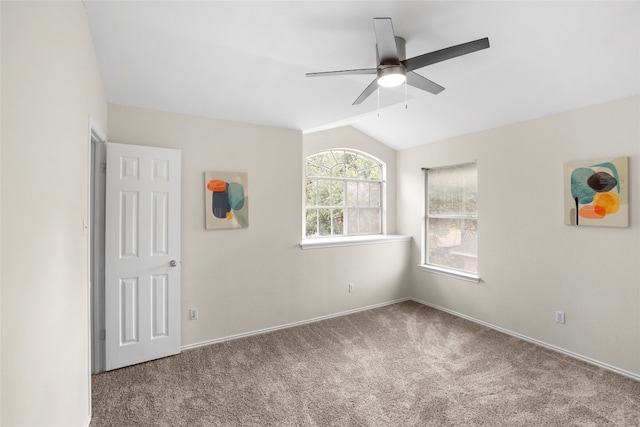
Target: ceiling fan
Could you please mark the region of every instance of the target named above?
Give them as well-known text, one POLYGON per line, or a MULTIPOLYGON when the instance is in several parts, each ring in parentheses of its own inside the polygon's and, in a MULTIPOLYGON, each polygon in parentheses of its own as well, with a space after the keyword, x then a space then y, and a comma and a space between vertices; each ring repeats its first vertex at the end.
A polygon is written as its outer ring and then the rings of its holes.
POLYGON ((379 87, 393 87, 404 83, 433 94, 439 94, 444 88, 436 83, 414 72, 414 70, 436 63, 490 47, 488 38, 484 38, 416 56, 405 60, 405 39, 395 36, 392 24, 391 18, 374 18, 374 30, 376 39, 377 67, 360 69, 307 73, 307 77, 338 75, 371 74, 376 74, 377 76, 352 104, 360 104, 379 87))

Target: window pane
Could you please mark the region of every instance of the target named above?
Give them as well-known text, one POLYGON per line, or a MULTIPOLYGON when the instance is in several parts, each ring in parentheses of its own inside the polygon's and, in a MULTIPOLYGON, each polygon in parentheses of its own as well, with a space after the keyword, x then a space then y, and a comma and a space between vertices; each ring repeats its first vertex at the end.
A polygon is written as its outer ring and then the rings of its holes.
POLYGON ((357 178, 358 174, 357 164, 357 160, 359 156, 355 153, 345 152, 344 159, 346 167, 346 178, 357 178))
POLYGON ((316 196, 317 184, 317 180, 312 180, 310 179, 306 181, 305 194, 306 192, 306 206, 315 206, 316 204, 316 196))
POLYGON ((341 209, 336 209, 334 210, 333 211, 333 235, 343 235, 343 227, 344 223, 343 218, 343 210, 341 209))
POLYGON ((367 169, 375 165, 376 164, 369 159, 362 156, 358 156, 356 160, 356 165, 359 170, 362 170, 367 169))
POLYGON ((345 169, 345 165, 343 164, 338 164, 333 168, 331 172, 331 176, 334 177, 344 178, 346 175, 345 169))
POLYGON ((360 234, 364 234, 369 233, 370 229, 370 219, 368 213, 366 209, 359 209, 358 212, 359 228, 359 232, 360 234))
POLYGON ((370 215, 370 221, 371 227, 370 232, 373 233, 382 233, 381 214, 381 209, 369 209, 370 215))
POLYGON ((381 205, 381 200, 380 196, 381 190, 381 184, 379 183, 371 183, 370 186, 370 207, 380 207, 381 205))
POLYGON ((332 191, 331 189, 332 195, 332 206, 340 206, 340 207, 344 206, 344 185, 343 181, 332 181, 331 183, 332 191))
MULTIPOLYGON (((374 164, 373 166, 368 166, 363 169, 358 171, 358 179, 377 180, 381 180, 381 167, 374 164)), ((369 161, 370 164, 374 162, 369 161)))
POLYGON ((316 212, 318 212, 318 235, 323 236, 331 236, 331 225, 332 219, 331 210, 327 209, 320 209, 316 212))
POLYGON ((348 212, 348 233, 352 235, 359 234, 358 210, 359 209, 349 209, 348 212))
POLYGON ((431 215, 443 215, 476 216, 477 206, 476 196, 477 190, 477 176, 475 164, 461 166, 429 170, 428 173, 427 188, 429 200, 428 213, 431 215))
POLYGON ((358 178, 361 179, 368 179, 378 181, 380 180, 380 167, 376 166, 377 167, 362 169, 358 171, 358 178))
POLYGON ((331 205, 331 182, 327 180, 318 180, 317 185, 317 197, 316 202, 317 206, 323 206, 327 207, 331 205))
POLYGON ((317 223, 318 215, 317 210, 313 209, 306 210, 306 237, 314 236, 318 236, 318 228, 317 223))
POLYGON ((326 168, 331 169, 336 163, 334 156, 331 152, 324 152, 309 157, 309 161, 321 166, 325 166, 326 168))
POLYGON ((428 232, 427 237, 428 241, 428 245, 426 260, 427 264, 431 264, 470 272, 477 273, 477 221, 474 219, 452 219, 430 218, 428 221, 428 232))
POLYGON ((359 156, 356 160, 355 164, 358 170, 358 178, 364 179, 368 179, 379 180, 380 178, 379 173, 380 165, 376 162, 370 159, 363 156, 359 156))
POLYGON ((331 154, 336 164, 344 164, 344 154, 345 154, 344 150, 331 150, 331 154))
POLYGON ((313 162, 308 161, 306 164, 306 175, 309 177, 331 176, 331 169, 317 164, 313 162))
POLYGON ((353 207, 357 206, 358 184, 357 182, 349 181, 351 182, 347 182, 347 206, 352 207, 353 207))
POLYGON ((359 229, 359 234, 372 234, 380 232, 380 224, 379 217, 380 213, 379 209, 358 209, 359 229))
POLYGON ((367 207, 369 206, 369 183, 363 182, 358 182, 358 206, 367 207))

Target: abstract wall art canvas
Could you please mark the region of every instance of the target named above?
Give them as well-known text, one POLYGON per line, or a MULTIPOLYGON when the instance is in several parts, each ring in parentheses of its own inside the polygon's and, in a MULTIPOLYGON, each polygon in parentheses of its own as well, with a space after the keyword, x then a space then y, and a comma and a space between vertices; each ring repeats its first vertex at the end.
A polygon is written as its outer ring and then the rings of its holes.
POLYGON ((565 225, 589 226, 629 227, 628 157, 619 157, 617 158, 565 163, 564 167, 565 183, 565 225))
POLYGON ((248 227, 248 178, 247 173, 241 172, 220 172, 206 171, 204 175, 205 201, 205 225, 206 229, 223 229, 248 227))

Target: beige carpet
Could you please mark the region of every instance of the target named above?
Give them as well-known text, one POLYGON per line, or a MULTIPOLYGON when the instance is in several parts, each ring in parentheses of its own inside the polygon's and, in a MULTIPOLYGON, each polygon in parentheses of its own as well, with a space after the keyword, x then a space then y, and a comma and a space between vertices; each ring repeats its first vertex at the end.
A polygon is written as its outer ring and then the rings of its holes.
POLYGON ((477 426, 640 426, 640 382, 615 374, 414 302, 404 302, 364 312, 186 351, 179 355, 93 376, 93 426, 477 426))

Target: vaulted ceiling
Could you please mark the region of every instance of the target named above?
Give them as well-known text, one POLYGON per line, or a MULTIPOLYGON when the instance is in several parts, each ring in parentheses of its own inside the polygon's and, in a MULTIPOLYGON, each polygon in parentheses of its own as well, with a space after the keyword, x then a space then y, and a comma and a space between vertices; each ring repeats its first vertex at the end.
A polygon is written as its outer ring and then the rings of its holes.
POLYGON ((86 1, 85 5, 108 100, 112 103, 249 123, 314 131, 348 124, 394 148, 401 149, 640 93, 640 1, 391 1, 86 1), (395 34, 406 39, 407 58, 487 36, 492 47, 420 69, 416 72, 446 87, 438 96, 409 87, 405 88, 382 89, 357 107, 351 104, 374 77, 358 75, 306 78, 307 72, 376 67, 374 17, 392 17, 395 34))

